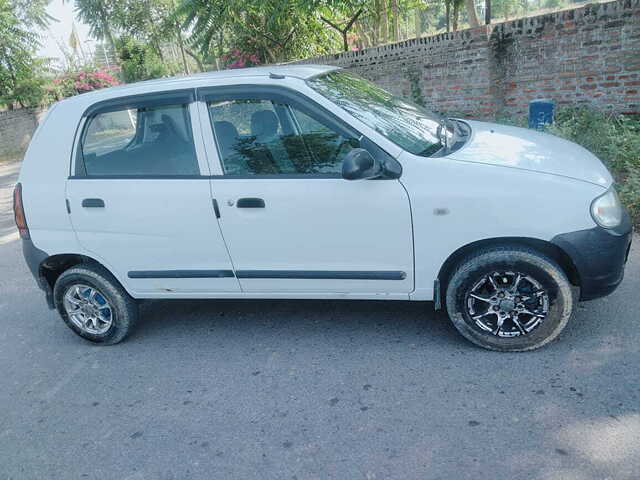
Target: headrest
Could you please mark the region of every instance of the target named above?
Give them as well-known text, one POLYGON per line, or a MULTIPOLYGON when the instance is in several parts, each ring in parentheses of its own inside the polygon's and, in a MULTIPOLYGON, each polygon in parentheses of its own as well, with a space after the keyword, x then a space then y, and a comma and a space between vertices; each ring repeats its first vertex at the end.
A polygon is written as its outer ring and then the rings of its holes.
POLYGON ((279 122, 277 115, 271 110, 262 110, 254 113, 251 118, 251 127, 252 135, 256 137, 259 140, 263 138, 273 136, 278 132, 279 122))

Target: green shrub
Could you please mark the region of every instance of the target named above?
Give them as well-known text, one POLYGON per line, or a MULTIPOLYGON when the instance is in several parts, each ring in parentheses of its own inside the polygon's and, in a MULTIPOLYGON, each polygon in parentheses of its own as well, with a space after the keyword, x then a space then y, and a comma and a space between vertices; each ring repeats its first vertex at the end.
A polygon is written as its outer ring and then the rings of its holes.
POLYGON ((116 41, 116 46, 121 65, 122 77, 126 83, 130 83, 145 80, 158 78, 169 75, 171 73, 168 67, 150 45, 137 41, 131 37, 123 36, 116 41))
POLYGON ((622 201, 629 210, 636 225, 640 227, 640 117, 635 117, 605 113, 596 110, 584 108, 572 109, 562 109, 557 112, 555 124, 548 128, 549 132, 577 143, 589 150, 604 162, 613 174, 617 184, 617 190, 622 201))

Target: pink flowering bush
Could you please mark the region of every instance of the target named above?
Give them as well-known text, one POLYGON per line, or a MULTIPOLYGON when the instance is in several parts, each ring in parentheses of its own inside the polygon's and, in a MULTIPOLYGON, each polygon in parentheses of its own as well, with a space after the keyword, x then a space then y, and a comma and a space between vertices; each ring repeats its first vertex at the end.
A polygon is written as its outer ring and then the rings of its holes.
POLYGON ((47 87, 48 93, 52 98, 57 100, 79 94, 117 85, 120 83, 114 75, 119 71, 119 67, 113 66, 108 69, 101 68, 91 69, 66 74, 53 80, 52 84, 47 87))
POLYGON ((242 52, 240 49, 236 48, 230 52, 224 55, 222 55, 222 59, 227 69, 233 69, 250 67, 260 65, 261 61, 256 54, 250 54, 246 52, 242 52))

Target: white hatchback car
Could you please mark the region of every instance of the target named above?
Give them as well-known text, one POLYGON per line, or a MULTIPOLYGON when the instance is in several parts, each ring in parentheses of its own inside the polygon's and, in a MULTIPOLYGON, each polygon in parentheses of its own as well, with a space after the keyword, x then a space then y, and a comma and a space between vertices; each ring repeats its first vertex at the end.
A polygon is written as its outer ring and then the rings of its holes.
POLYGON ((436 309, 444 305, 457 329, 473 343, 495 350, 520 351, 537 348, 555 338, 566 324, 577 301, 610 294, 621 281, 631 239, 630 217, 619 204, 609 172, 597 158, 579 146, 544 133, 500 125, 440 117, 349 72, 332 67, 306 65, 234 70, 132 84, 76 96, 54 105, 31 141, 14 195, 16 223, 22 236, 25 259, 48 301, 75 333, 95 343, 112 344, 123 339, 137 320, 137 299, 208 298, 372 299, 434 301, 436 309))

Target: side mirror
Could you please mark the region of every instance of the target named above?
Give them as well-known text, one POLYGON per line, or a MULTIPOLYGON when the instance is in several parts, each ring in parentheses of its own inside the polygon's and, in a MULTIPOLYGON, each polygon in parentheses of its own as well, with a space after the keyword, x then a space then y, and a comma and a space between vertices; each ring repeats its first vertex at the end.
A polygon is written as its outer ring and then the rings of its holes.
POLYGON ((342 164, 342 175, 345 180, 354 180, 371 179, 379 177, 383 174, 383 165, 377 160, 366 150, 362 148, 353 148, 345 157, 342 164))

